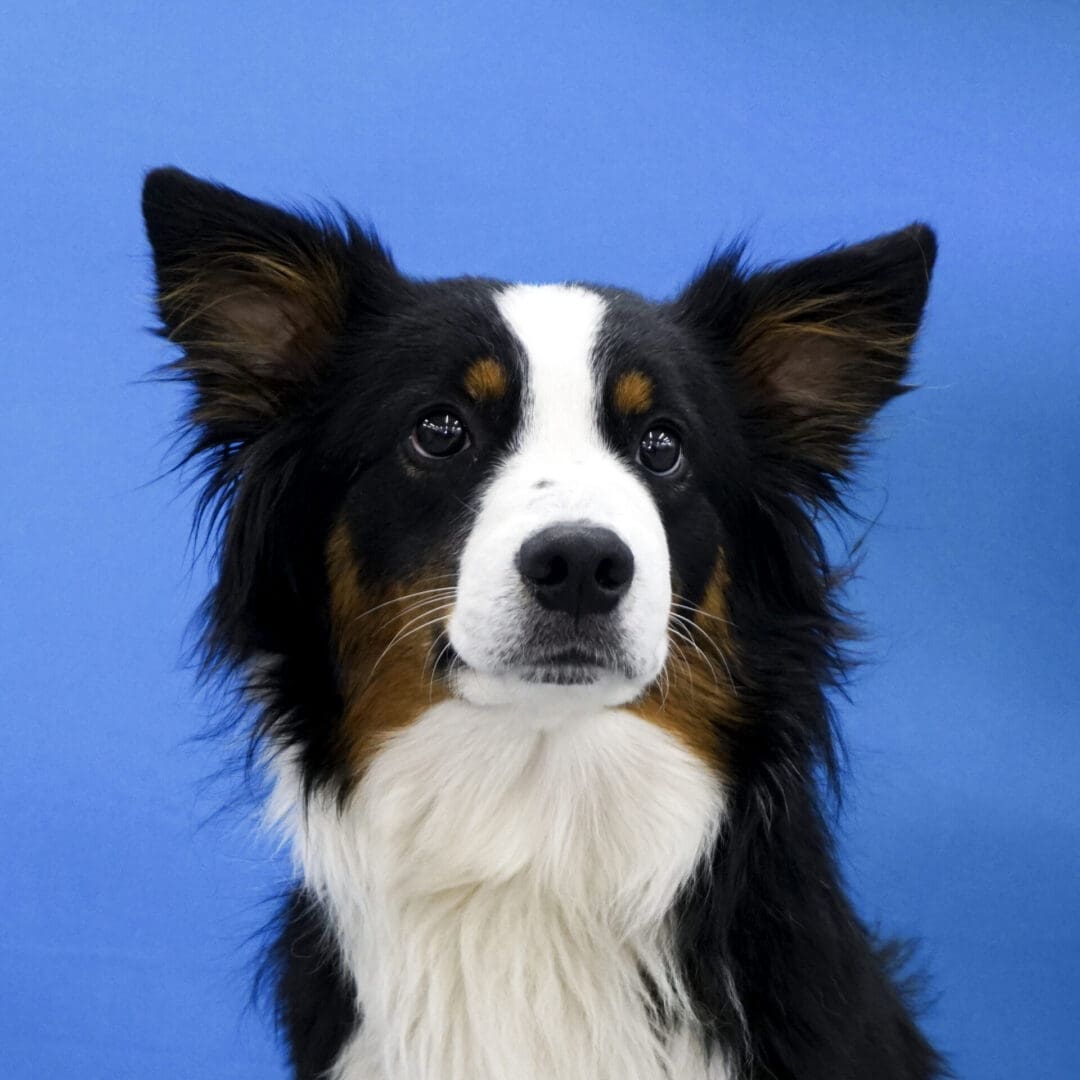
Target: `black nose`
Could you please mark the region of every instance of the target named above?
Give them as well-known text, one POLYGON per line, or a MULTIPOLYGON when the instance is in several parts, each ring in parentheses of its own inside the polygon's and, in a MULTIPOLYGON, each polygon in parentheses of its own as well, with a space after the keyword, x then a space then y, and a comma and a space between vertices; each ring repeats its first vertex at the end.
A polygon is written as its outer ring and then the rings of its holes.
POLYGON ((633 578, 634 564, 633 556, 627 545, 610 529, 579 523, 567 523, 548 527, 527 539, 518 553, 518 568, 523 578, 533 589, 540 604, 549 610, 564 611, 577 618, 586 614, 605 614, 613 610, 619 600, 627 591, 633 578))

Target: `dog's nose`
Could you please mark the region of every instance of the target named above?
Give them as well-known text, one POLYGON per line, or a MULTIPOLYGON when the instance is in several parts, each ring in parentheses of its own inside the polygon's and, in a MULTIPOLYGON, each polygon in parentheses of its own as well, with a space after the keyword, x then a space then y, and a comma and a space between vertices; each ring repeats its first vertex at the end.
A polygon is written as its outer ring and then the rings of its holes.
POLYGON ((550 610, 567 612, 576 618, 586 614, 606 614, 613 610, 631 584, 634 570, 633 556, 628 546, 610 529, 581 523, 563 523, 546 528, 528 538, 519 550, 517 564, 522 577, 533 590, 539 603, 550 610))

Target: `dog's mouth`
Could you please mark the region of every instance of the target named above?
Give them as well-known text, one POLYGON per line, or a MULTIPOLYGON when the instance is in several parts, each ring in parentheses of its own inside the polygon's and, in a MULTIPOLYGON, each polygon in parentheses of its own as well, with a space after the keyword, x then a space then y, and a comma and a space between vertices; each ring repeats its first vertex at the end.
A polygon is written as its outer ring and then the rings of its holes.
MULTIPOLYGON (((506 658, 499 668, 487 674, 518 679, 525 684, 557 686, 590 686, 607 677, 634 678, 627 664, 609 651, 580 645, 572 645, 559 648, 526 650, 506 658)), ((437 674, 447 679, 455 673, 470 669, 450 643, 447 639, 438 646, 437 674)))
POLYGON ((603 656, 597 651, 576 647, 571 647, 554 651, 518 665, 517 670, 522 680, 529 683, 568 686, 593 684, 606 674, 622 674, 621 670, 611 662, 611 658, 603 656))

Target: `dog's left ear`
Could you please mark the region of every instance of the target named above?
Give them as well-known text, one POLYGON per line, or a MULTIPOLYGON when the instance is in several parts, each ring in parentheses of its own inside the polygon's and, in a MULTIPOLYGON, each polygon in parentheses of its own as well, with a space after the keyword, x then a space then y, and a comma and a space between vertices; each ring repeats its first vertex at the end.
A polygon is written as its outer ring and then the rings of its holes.
POLYGON ((677 319, 705 336, 720 362, 730 369, 751 436, 765 455, 787 467, 802 495, 829 498, 850 468, 853 451, 878 409, 908 388, 903 382, 928 292, 937 247, 933 230, 916 224, 862 244, 832 250, 811 258, 744 276, 734 252, 716 259, 686 289, 672 306, 677 319))

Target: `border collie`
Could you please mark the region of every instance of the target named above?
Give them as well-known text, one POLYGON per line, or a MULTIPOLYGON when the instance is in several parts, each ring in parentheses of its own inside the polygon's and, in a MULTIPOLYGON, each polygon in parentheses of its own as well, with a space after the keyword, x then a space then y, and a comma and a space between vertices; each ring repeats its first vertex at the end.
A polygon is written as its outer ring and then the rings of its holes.
POLYGON ((183 351, 170 370, 191 387, 190 452, 206 469, 201 510, 219 524, 218 578, 205 607, 205 657, 209 670, 240 681, 253 715, 253 752, 273 780, 268 816, 288 837, 298 874, 272 955, 280 1018, 297 1078, 349 1080, 926 1080, 946 1069, 915 1023, 898 946, 876 941, 846 899, 827 824, 827 785, 837 777, 837 746, 827 694, 843 676, 849 627, 816 522, 837 509, 872 416, 902 390, 935 259, 935 236, 925 224, 753 273, 735 248, 717 256, 671 301, 656 304, 626 290, 582 284, 521 285, 474 277, 429 281, 404 276, 375 236, 351 219, 291 213, 169 168, 147 175, 143 207, 156 270, 161 331, 183 351))

